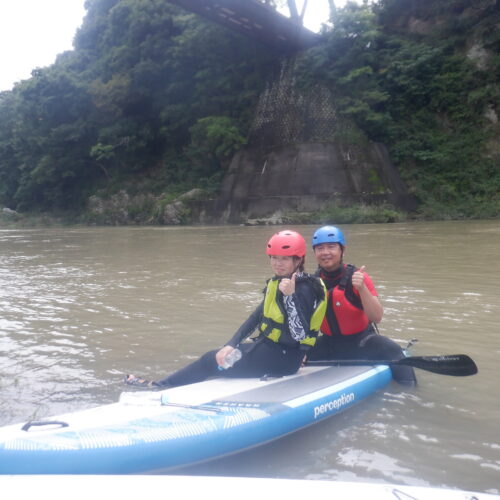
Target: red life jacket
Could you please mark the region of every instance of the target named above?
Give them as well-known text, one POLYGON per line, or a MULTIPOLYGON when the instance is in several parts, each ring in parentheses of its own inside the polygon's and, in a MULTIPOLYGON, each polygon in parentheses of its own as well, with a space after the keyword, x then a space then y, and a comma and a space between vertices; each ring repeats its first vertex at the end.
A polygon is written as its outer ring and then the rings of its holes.
POLYGON ((369 325, 369 320, 362 308, 361 300, 358 295, 354 294, 351 279, 356 268, 350 264, 347 265, 339 284, 332 289, 328 291, 328 301, 327 312, 322 323, 321 330, 325 335, 340 334, 346 336, 356 334, 365 330, 369 325))

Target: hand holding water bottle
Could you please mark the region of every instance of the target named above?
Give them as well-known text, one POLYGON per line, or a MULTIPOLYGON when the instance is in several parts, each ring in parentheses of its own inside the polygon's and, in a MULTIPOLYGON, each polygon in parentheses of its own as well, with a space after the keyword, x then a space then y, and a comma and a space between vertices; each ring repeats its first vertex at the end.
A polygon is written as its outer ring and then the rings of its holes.
POLYGON ((226 346, 217 352, 216 356, 216 360, 218 364, 218 369, 223 370, 227 369, 231 367, 238 361, 241 359, 242 354, 240 350, 231 346, 226 346))

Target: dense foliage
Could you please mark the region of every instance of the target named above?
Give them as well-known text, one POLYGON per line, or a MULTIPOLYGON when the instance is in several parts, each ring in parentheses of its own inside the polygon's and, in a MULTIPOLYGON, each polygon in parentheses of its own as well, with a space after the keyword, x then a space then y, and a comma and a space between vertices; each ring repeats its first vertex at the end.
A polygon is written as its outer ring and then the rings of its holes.
POLYGON ((56 210, 79 209, 91 193, 100 188, 111 192, 128 183, 136 188, 154 176, 147 189, 173 190, 218 179, 228 157, 244 142, 253 107, 276 60, 265 48, 180 10, 163 0, 88 0, 86 6, 88 13, 75 38, 75 50, 61 55, 53 66, 34 71, 32 78, 17 85, 13 91, 0 93, 0 204, 19 210, 56 210))
MULTIPOLYGON (((92 194, 112 195, 125 187, 129 192, 177 193, 193 187, 216 188, 233 154, 244 144, 258 97, 279 64, 280 55, 240 36, 178 9, 165 0, 86 0, 87 15, 75 38, 75 50, 61 54, 53 66, 33 71, 32 78, 16 85, 13 91, 0 93, 0 205, 23 211, 81 210, 92 194)), ((487 0, 382 0, 373 7, 352 4, 333 12, 334 29, 326 33, 324 43, 308 52, 296 66, 303 86, 321 82, 333 91, 340 116, 357 125, 369 138, 387 144, 393 160, 420 201, 422 214, 437 217, 482 217, 498 215, 500 176, 498 166, 497 125, 486 117, 487 111, 497 112, 500 41, 495 3, 487 0), (464 55, 472 29, 493 55, 480 67, 464 55), (408 29, 417 20, 426 27, 425 31, 408 29), (478 3, 487 7, 469 12, 478 3)))
POLYGON ((499 214, 500 179, 497 118, 499 97, 500 49, 499 15, 494 1, 440 0, 383 0, 374 7, 349 4, 334 17, 335 29, 328 33, 328 42, 310 52, 301 64, 303 85, 313 85, 319 81, 324 82, 335 94, 340 116, 353 121, 372 139, 386 144, 394 161, 411 189, 420 198, 420 211, 431 217, 487 217, 499 214), (485 56, 481 64, 466 57, 466 50, 472 39, 480 40, 485 56), (494 110, 491 118, 487 114, 494 110))

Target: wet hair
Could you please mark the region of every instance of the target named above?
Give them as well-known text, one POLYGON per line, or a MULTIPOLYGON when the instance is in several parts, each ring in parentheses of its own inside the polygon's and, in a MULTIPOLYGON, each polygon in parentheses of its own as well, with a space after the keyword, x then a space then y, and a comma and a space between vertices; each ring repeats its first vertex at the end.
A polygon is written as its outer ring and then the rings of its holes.
POLYGON ((304 272, 305 268, 305 257, 306 256, 302 257, 293 256, 294 259, 300 260, 300 262, 297 268, 298 271, 303 272, 304 272))

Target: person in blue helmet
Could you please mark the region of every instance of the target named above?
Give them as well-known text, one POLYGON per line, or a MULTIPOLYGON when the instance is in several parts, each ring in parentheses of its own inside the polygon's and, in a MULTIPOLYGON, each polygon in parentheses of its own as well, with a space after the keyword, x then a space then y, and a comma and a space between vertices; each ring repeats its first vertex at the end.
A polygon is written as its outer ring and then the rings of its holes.
MULTIPOLYGON (((307 353, 307 360, 350 359, 384 359, 397 360, 404 357, 404 352, 398 344, 387 337, 380 335, 375 325, 381 321, 383 316, 383 308, 372 280, 365 270, 365 266, 358 268, 350 264, 346 265, 343 260, 346 244, 343 232, 335 226, 324 226, 316 230, 312 238, 312 246, 318 265, 317 275, 323 280, 328 291, 328 301, 327 310, 321 328, 321 334, 312 350, 307 353)), ((394 380, 405 385, 416 385, 416 377, 412 367, 391 365, 394 380)))

